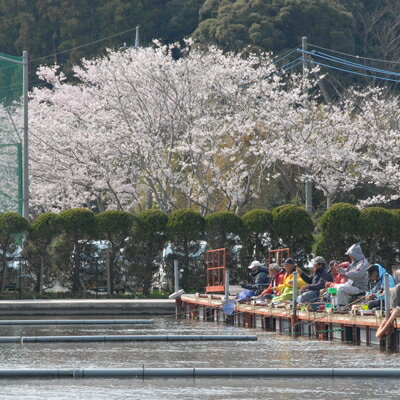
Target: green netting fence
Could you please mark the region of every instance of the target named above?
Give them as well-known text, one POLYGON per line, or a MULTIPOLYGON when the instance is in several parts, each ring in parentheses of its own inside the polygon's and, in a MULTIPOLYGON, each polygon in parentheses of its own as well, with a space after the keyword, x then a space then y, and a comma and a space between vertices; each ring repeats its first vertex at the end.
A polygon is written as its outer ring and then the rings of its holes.
POLYGON ((4 57, 9 60, 0 59, 0 213, 11 211, 20 213, 22 215, 23 194, 22 187, 22 145, 23 123, 22 105, 23 83, 23 65, 16 62, 22 62, 22 57, 14 57, 0 52, 0 57, 4 57))

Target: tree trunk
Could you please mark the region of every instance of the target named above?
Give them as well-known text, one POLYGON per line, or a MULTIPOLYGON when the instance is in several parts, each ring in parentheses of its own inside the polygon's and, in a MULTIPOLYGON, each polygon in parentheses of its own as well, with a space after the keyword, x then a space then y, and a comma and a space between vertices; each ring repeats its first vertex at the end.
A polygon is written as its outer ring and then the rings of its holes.
POLYGON ((43 290, 43 284, 44 266, 44 258, 45 257, 41 256, 41 260, 39 276, 39 294, 41 297, 43 290))
POLYGON ((2 263, 3 270, 2 273, 2 279, 1 284, 0 291, 1 295, 4 291, 6 285, 7 273, 8 267, 7 254, 7 250, 6 252, 3 248, 2 263))
POLYGON ((329 210, 331 208, 332 204, 332 200, 331 196, 328 195, 326 201, 327 199, 327 210, 329 210))
POLYGON ((114 267, 116 252, 112 249, 108 249, 106 254, 107 260, 107 291, 109 295, 113 295, 114 293, 114 267))
POLYGON ((81 284, 80 283, 80 254, 80 247, 78 244, 74 244, 74 248, 73 259, 74 263, 73 270, 73 281, 72 292, 75 293, 79 293, 80 291, 81 284))
MULTIPOLYGON (((146 261, 146 269, 144 273, 143 286, 143 293, 144 295, 148 295, 150 292, 152 280, 152 269, 153 271, 152 264, 153 259, 148 257, 146 261)), ((152 252, 150 249, 149 254, 152 254, 152 252)))
POLYGON ((152 193, 150 189, 148 189, 146 193, 146 209, 151 209, 152 207, 153 200, 152 195, 152 193))

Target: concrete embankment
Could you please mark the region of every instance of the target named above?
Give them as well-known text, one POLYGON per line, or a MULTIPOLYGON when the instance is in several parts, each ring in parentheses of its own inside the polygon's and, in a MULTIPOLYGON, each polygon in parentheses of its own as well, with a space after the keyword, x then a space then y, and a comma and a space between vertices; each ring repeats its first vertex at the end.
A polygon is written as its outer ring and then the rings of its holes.
POLYGON ((166 315, 175 313, 175 301, 167 299, 93 299, 67 300, 4 300, 0 301, 0 317, 5 316, 28 316, 83 315, 166 315))

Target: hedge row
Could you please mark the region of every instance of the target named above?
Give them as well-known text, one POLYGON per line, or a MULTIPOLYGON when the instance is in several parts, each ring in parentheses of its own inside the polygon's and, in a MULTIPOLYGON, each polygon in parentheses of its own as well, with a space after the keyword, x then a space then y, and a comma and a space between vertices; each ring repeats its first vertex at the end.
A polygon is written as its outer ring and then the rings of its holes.
MULTIPOLYGON (((147 293, 150 289, 162 259, 162 250, 168 247, 169 251, 164 255, 167 260, 179 259, 183 270, 181 283, 185 289, 204 286, 204 266, 202 241, 206 241, 209 249, 226 247, 227 251, 227 262, 234 280, 246 279, 247 269, 240 266, 248 265, 254 258, 263 260, 269 248, 290 247, 294 258, 300 264, 306 261, 311 252, 314 228, 312 220, 303 208, 291 204, 278 207, 271 211, 260 209, 250 211, 241 217, 226 211, 216 212, 204 217, 192 209, 177 210, 168 215, 157 209, 146 210, 136 215, 122 211, 108 211, 94 215, 89 209, 77 208, 63 211, 59 214, 43 213, 31 225, 22 217, 14 213, 0 214, 0 248, 2 255, 1 292, 6 287, 8 266, 7 255, 12 254, 17 246, 17 234, 26 233, 28 240, 23 252, 27 263, 27 269, 32 277, 36 292, 41 293, 44 287, 50 286, 55 277, 75 293, 85 291, 87 283, 81 274, 92 264, 101 262, 107 277, 106 285, 109 293, 114 293, 114 286, 122 280, 134 282, 147 293), (108 245, 100 249, 94 242, 100 240, 108 245)), ((371 259, 394 263, 400 248, 400 211, 373 207, 361 211, 351 204, 339 203, 330 208, 319 220, 318 228, 321 232, 320 239, 315 247, 315 253, 330 259, 343 259, 345 251, 352 243, 362 241, 364 251, 371 259)), ((171 269, 166 273, 171 277, 171 269)))
POLYGON ((319 224, 321 231, 321 237, 315 248, 316 253, 330 259, 342 259, 347 248, 355 242, 360 242, 365 254, 368 256, 371 262, 381 262, 386 265, 391 264, 395 264, 398 258, 400 249, 400 210, 390 210, 379 207, 369 207, 361 211, 355 206, 345 203, 337 203, 324 213, 320 219, 319 224))
MULTIPOLYGON (((89 209, 77 208, 63 211, 59 214, 45 213, 39 216, 30 226, 24 218, 14 213, 7 213, 0 215, 0 248, 3 254, 11 254, 16 246, 16 233, 27 233, 28 243, 25 247, 24 254, 28 261, 30 270, 35 277, 35 291, 41 293, 49 278, 50 271, 61 270, 64 278, 73 292, 80 292, 85 289, 81 274, 83 267, 87 262, 90 251, 96 251, 89 246, 96 240, 106 241, 108 248, 100 255, 106 262, 108 293, 114 293, 115 275, 116 268, 129 270, 146 292, 150 290, 154 273, 158 270, 161 251, 169 242, 175 257, 181 260, 184 287, 189 288, 191 284, 193 255, 199 253, 201 241, 206 241, 208 248, 227 248, 229 265, 236 270, 237 279, 243 278, 243 271, 237 265, 249 263, 254 257, 264 258, 268 248, 282 246, 290 246, 299 259, 305 259, 307 253, 311 252, 313 224, 310 218, 303 208, 293 205, 285 205, 271 211, 265 210, 253 210, 241 217, 229 212, 216 212, 203 217, 196 211, 189 209, 177 210, 168 215, 159 210, 153 209, 144 211, 136 215, 122 211, 107 211, 95 215, 89 209), (122 253, 124 260, 120 260, 122 253)), ((5 257, 2 266, 2 291, 7 283, 7 261, 5 257)))

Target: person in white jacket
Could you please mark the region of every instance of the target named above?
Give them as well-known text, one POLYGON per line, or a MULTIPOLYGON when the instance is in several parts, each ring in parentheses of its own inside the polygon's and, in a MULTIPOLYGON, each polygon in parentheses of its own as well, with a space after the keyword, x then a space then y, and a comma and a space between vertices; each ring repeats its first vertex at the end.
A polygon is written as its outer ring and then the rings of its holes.
POLYGON ((359 244, 354 244, 349 248, 345 254, 349 256, 351 260, 351 263, 347 269, 339 269, 339 274, 348 278, 347 283, 337 285, 337 303, 339 307, 346 306, 349 302, 349 296, 360 294, 366 292, 368 289, 368 281, 367 270, 370 264, 365 257, 359 244))

